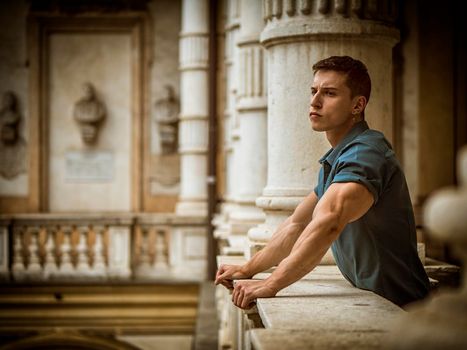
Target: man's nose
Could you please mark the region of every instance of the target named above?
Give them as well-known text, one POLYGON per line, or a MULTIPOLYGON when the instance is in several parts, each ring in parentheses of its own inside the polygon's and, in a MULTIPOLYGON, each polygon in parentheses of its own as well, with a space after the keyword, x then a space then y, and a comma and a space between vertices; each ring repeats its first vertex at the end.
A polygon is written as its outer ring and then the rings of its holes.
POLYGON ((314 95, 311 95, 310 106, 312 107, 319 108, 321 106, 320 95, 319 93, 315 93, 314 95))

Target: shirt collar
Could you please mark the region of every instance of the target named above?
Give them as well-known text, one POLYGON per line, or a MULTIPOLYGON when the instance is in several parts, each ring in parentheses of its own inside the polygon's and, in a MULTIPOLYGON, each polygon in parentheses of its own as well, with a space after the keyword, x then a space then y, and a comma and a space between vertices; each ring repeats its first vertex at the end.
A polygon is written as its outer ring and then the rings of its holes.
POLYGON ((342 149, 360 134, 369 129, 367 122, 363 120, 354 125, 350 131, 346 135, 343 139, 335 148, 331 148, 318 162, 322 164, 325 160, 331 166, 334 162, 334 161, 342 149))

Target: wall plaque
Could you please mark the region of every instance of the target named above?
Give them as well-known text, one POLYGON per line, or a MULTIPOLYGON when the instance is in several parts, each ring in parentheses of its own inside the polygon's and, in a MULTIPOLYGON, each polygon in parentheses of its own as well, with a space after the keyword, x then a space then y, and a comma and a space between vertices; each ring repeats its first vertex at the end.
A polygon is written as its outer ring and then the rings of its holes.
POLYGON ((109 182, 113 180, 114 176, 114 158, 113 153, 102 151, 96 152, 70 151, 65 154, 66 170, 66 182, 83 182, 87 183, 100 182, 109 182))

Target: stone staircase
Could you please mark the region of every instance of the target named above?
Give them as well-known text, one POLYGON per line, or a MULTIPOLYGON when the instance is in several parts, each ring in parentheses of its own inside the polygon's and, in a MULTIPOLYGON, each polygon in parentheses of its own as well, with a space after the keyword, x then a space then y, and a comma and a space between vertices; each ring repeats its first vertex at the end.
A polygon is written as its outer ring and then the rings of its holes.
POLYGON ((68 334, 71 340, 73 334, 83 337, 105 337, 109 339, 124 335, 193 334, 196 322, 199 288, 198 283, 158 284, 141 283, 135 284, 91 284, 29 284, 3 285, 0 289, 0 347, 21 340, 23 343, 26 338, 33 340, 44 335, 60 333, 62 338, 68 334))

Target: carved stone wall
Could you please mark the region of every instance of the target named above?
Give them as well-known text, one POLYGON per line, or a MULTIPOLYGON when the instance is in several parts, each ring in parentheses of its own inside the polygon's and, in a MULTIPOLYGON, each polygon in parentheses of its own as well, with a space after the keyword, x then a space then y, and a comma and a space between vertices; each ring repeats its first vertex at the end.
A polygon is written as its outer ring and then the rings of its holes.
MULTIPOLYGON (((0 19, 5 27, 0 33, 0 94, 4 94, 7 91, 13 91, 17 97, 18 105, 18 111, 22 118, 18 131, 26 144, 29 139, 28 131, 29 126, 28 91, 28 70, 26 48, 26 31, 25 25, 28 6, 27 1, 4 1, 0 3, 0 19)), ((17 198, 26 197, 29 192, 29 175, 26 170, 16 176, 8 178, 0 176, 0 196, 13 197, 17 198)), ((25 144, 24 146, 25 153, 23 156, 26 167, 29 160, 25 144)), ((13 203, 9 203, 7 206, 11 207, 13 203)))
POLYGON ((181 1, 175 1, 165 0, 163 1, 153 1, 149 3, 149 7, 152 25, 150 37, 151 47, 151 58, 149 90, 150 90, 148 103, 149 113, 148 127, 150 131, 149 135, 148 150, 149 156, 146 183, 147 188, 144 192, 145 200, 145 210, 163 212, 173 212, 180 189, 180 157, 178 145, 180 134, 179 120, 180 104, 180 76, 178 68, 179 46, 178 42, 181 22, 181 1), (177 119, 176 122, 164 125, 157 121, 160 117, 160 106, 167 97, 167 87, 173 90, 172 117, 177 119), (173 144, 164 144, 162 130, 173 132, 173 144))

